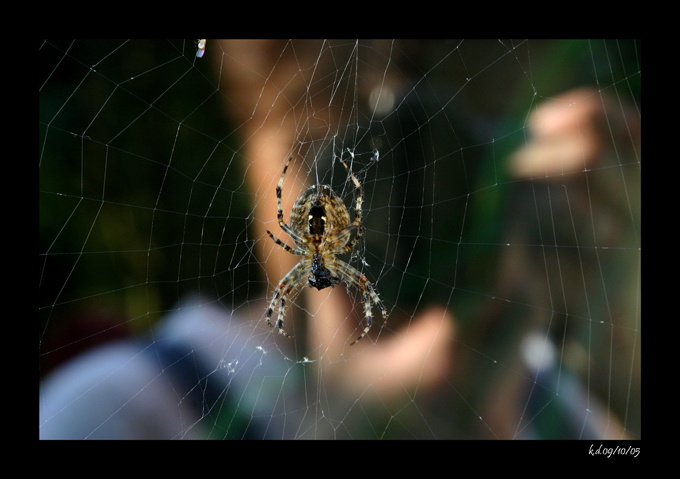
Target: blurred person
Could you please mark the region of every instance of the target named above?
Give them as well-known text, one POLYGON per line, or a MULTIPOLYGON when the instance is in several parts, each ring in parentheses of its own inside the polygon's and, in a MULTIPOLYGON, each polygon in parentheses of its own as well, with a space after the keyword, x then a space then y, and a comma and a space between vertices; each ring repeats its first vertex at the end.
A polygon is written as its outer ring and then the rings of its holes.
MULTIPOLYGON (((146 338, 124 340, 98 347, 71 359, 43 380, 40 397, 40 438, 45 439, 205 438, 293 438, 298 429, 291 417, 275 412, 281 407, 278 386, 258 390, 272 378, 286 378, 285 407, 304 411, 304 398, 299 395, 285 358, 261 347, 261 336, 252 330, 252 323, 267 329, 264 322, 265 304, 257 303, 233 312, 199 298, 184 298, 177 310, 166 315, 146 338), (226 427, 215 426, 215 415, 226 414, 226 427)), ((353 306, 344 286, 318 291, 304 286, 301 293, 307 306, 288 321, 305 321, 305 348, 316 353, 307 366, 323 369, 324 386, 336 403, 350 406, 369 385, 382 398, 414 388, 423 391, 442 383, 451 360, 454 327, 451 313, 441 306, 426 308, 406 326, 390 334, 382 334, 382 317, 375 317, 372 333, 350 348, 348 342, 357 326, 349 320, 353 306)), ((241 135, 247 139, 245 156, 249 159, 246 180, 258 199, 255 209, 254 235, 262 245, 255 248, 270 284, 266 295, 270 296, 276 283, 299 259, 271 241, 266 233, 267 224, 276 224, 277 206, 275 187, 296 136, 293 118, 306 114, 302 103, 293 116, 286 98, 297 98, 306 89, 296 61, 316 58, 303 55, 319 48, 319 42, 302 42, 296 57, 290 53, 277 57, 282 45, 276 41, 221 41, 227 60, 223 88, 229 91, 227 109, 242 126, 241 135)), ((291 179, 284 187, 291 193, 282 198, 284 215, 289 216, 293 201, 305 187, 291 179)), ((287 339, 270 330, 281 352, 294 347, 303 338, 287 339)), ((390 305, 388 309, 394 321, 398 309, 390 305)), ((206 48, 206 59, 218 49, 206 48)), ((320 429, 315 437, 326 437, 320 429)))
POLYGON ((513 195, 511 210, 534 213, 513 215, 506 230, 507 243, 518 246, 506 250, 499 263, 497 291, 499 295, 537 306, 530 317, 523 318, 524 337, 521 343, 523 366, 535 381, 528 390, 504 381, 489 386, 505 392, 488 396, 488 413, 505 437, 603 439, 633 439, 621 418, 625 416, 629 430, 640 431, 640 348, 635 349, 635 357, 616 356, 624 352, 606 347, 590 348, 583 341, 583 336, 598 344, 633 344, 639 331, 639 320, 640 170, 640 120, 632 105, 606 91, 583 87, 568 91, 540 103, 527 119, 528 139, 510 158, 507 171, 515 178, 524 180, 513 195), (586 277, 608 285, 606 292, 584 291, 586 277), (620 262, 624 255, 609 256, 605 250, 612 247, 630 250, 630 264, 620 262), (509 413, 506 397, 515 394, 518 399, 509 413), (606 324, 606 327, 588 330, 591 321, 606 324), (612 368, 612 363, 629 365, 625 368, 612 368), (599 245, 607 245, 600 254, 599 245), (609 169, 612 175, 602 175, 609 169))

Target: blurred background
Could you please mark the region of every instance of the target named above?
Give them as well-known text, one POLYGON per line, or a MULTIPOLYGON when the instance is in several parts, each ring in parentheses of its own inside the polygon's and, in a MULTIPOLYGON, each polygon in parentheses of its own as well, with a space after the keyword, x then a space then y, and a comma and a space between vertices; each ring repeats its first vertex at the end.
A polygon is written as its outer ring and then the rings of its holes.
POLYGON ((641 190, 641 44, 639 40, 261 41, 206 41, 204 55, 198 58, 199 41, 192 40, 44 40, 39 48, 39 431, 41 438, 123 438, 632 439, 641 438, 641 190), (295 338, 289 340, 266 327, 263 314, 278 282, 298 260, 268 239, 267 228, 293 247, 276 220, 276 184, 288 157, 293 158, 282 189, 285 220, 298 194, 314 183, 330 184, 353 213, 358 194, 338 159, 348 162, 363 187, 364 237, 344 260, 361 270, 376 287, 390 315, 385 323, 374 308, 372 332, 356 346, 348 347, 365 324, 360 294, 343 286, 320 292, 304 287, 293 297, 284 322, 295 338))

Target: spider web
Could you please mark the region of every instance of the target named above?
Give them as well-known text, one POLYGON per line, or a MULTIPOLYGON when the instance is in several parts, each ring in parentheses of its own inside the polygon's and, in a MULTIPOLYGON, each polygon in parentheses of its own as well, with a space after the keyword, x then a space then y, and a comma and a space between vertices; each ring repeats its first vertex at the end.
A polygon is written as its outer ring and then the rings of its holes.
POLYGON ((39 433, 42 438, 386 439, 523 438, 636 439, 641 438, 640 42, 632 40, 314 41, 208 41, 201 59, 194 40, 115 41, 45 40, 39 47, 39 433), (283 325, 295 338, 287 339, 265 325, 264 312, 278 282, 299 260, 269 239, 266 230, 293 246, 277 223, 275 187, 287 158, 293 157, 282 189, 284 217, 287 222, 293 202, 311 184, 328 184, 343 198, 353 219, 357 192, 339 160, 345 160, 364 187, 363 238, 342 259, 361 271, 376 288, 390 315, 385 322, 374 306, 372 331, 356 345, 348 346, 365 326, 361 294, 344 284, 321 291, 302 286, 289 299, 283 325))

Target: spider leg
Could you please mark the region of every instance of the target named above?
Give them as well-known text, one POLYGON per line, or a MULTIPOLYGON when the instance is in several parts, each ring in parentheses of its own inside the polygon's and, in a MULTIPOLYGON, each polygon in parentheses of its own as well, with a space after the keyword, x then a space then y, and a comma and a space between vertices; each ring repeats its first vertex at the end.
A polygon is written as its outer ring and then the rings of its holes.
POLYGON ((356 287, 362 293, 366 323, 366 326, 360 335, 349 345, 352 346, 364 337, 370 330, 372 323, 372 303, 378 306, 381 310, 383 318, 387 319, 387 312, 377 293, 372 285, 363 274, 353 267, 341 260, 336 260, 336 267, 340 276, 343 281, 356 287))
POLYGON ((268 235, 279 245, 289 252, 296 255, 304 255, 304 252, 298 249, 296 249, 292 248, 277 238, 268 230, 267 231, 268 235))
POLYGON ((357 179, 346 163, 342 160, 340 160, 347 171, 358 192, 355 208, 355 218, 351 225, 346 228, 348 234, 352 231, 350 230, 358 227, 357 236, 344 247, 344 251, 350 251, 353 247, 356 241, 360 239, 363 234, 363 226, 361 223, 363 199, 363 188, 361 184, 357 179))
POLYGON ((362 332, 350 345, 351 346, 353 345, 363 338, 369 331, 371 327, 372 323, 372 315, 370 298, 365 290, 363 294, 364 298, 364 307, 366 323, 366 326, 362 332))
POLYGON ((276 327, 281 334, 289 338, 293 337, 285 332, 283 328, 283 322, 286 299, 291 292, 302 283, 306 272, 310 267, 310 260, 304 258, 297 265, 293 267, 279 283, 274 292, 274 295, 266 312, 266 322, 270 327, 274 327, 270 320, 278 300, 279 306, 276 327))
POLYGON ((290 157, 286 162, 281 176, 277 184, 276 191, 277 203, 278 209, 277 213, 277 217, 280 227, 294 240, 296 244, 301 243, 307 243, 306 239, 300 236, 293 231, 288 224, 286 224, 283 218, 282 197, 282 189, 284 178, 288 167, 293 157, 290 157))

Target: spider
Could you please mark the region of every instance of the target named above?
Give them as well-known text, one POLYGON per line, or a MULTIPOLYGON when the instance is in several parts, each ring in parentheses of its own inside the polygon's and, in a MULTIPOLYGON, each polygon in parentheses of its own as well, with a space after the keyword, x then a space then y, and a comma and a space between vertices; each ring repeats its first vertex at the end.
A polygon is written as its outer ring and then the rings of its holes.
POLYGON ((369 332, 372 322, 372 304, 377 305, 381 310, 383 318, 387 319, 387 312, 374 287, 361 272, 335 256, 349 252, 363 233, 361 218, 363 195, 362 187, 345 162, 340 160, 358 191, 355 209, 355 219, 351 224, 347 208, 337 194, 327 185, 314 185, 307 189, 296 201, 291 211, 289 225, 284 222, 281 198, 283 181, 289 164, 292 158, 288 158, 276 188, 279 225, 295 243, 296 248, 292 248, 277 238, 267 229, 267 233, 273 241, 290 253, 303 257, 283 278, 275 289, 273 297, 266 311, 266 323, 273 328, 271 317, 278 301, 278 315, 276 326, 280 334, 292 339, 283 329, 283 319, 286 300, 290 293, 303 283, 307 272, 309 286, 321 290, 327 287, 334 287, 342 281, 357 288, 362 293, 366 324, 364 330, 350 345, 354 345, 369 332), (356 236, 350 240, 351 232, 357 230, 356 236))

